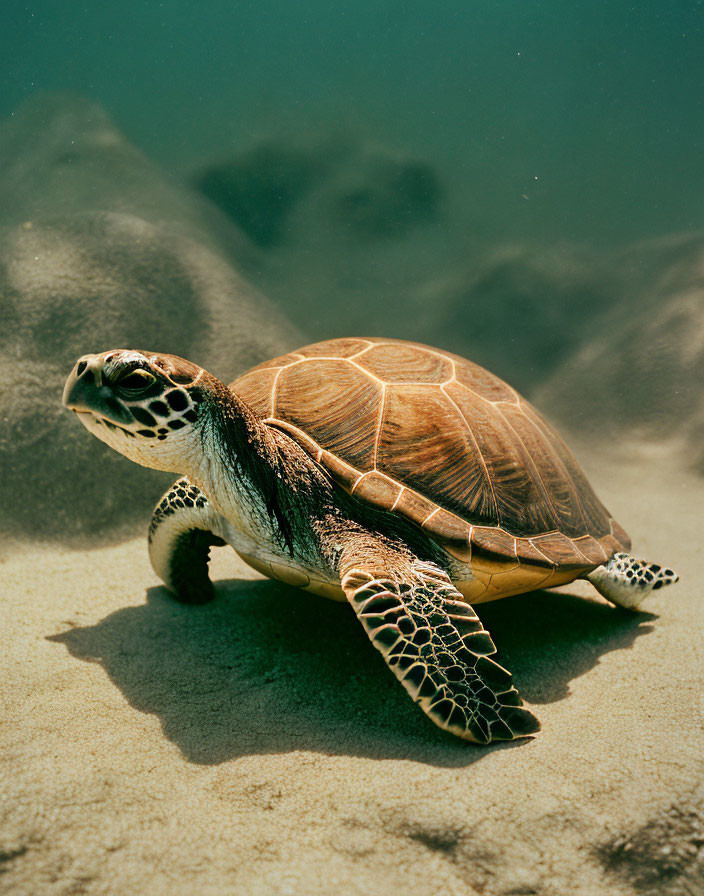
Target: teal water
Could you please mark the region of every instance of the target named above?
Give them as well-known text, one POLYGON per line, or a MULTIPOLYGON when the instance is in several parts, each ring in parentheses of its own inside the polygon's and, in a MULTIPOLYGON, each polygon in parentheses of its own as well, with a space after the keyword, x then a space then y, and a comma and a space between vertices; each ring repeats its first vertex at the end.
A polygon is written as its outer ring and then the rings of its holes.
POLYGON ((180 172, 226 153, 259 134, 348 128, 433 159, 474 228, 490 239, 573 239, 609 246, 646 237, 698 229, 704 225, 704 6, 700 0, 662 0, 658 2, 523 0, 421 3, 416 0, 293 3, 282 0, 187 2, 76 3, 69 0, 6 1, 0 14, 0 115, 9 115, 23 97, 43 89, 70 89, 100 100, 135 143, 160 162, 180 172))

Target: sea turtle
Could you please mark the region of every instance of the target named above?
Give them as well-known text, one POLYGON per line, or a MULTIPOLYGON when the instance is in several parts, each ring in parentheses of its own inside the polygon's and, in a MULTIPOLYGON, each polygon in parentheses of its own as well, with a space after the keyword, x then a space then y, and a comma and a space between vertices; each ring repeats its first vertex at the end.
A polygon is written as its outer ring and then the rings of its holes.
POLYGON ((586 578, 611 602, 634 609, 649 592, 678 579, 671 570, 629 557, 630 538, 599 501, 569 449, 535 409, 510 386, 481 367, 453 354, 417 344, 389 339, 340 338, 308 346, 254 367, 228 387, 197 365, 172 355, 132 350, 113 350, 80 358, 65 384, 64 403, 94 435, 138 464, 182 474, 154 510, 148 545, 153 568, 180 601, 202 603, 213 597, 207 569, 210 545, 230 544, 247 563, 268 576, 333 599, 348 600, 372 642, 409 693, 437 725, 470 741, 508 740, 535 732, 539 723, 523 705, 507 671, 491 658, 496 648, 470 604, 586 578))

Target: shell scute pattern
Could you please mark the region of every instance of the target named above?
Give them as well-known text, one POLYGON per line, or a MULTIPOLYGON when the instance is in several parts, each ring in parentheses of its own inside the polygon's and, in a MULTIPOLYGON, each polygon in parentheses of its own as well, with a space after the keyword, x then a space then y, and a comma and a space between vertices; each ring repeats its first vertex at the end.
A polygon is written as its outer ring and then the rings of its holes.
POLYGON ((393 340, 352 338, 317 343, 256 367, 230 386, 271 423, 289 434, 353 494, 414 521, 462 562, 471 562, 486 589, 492 588, 492 577, 527 565, 531 578, 558 580, 565 570, 596 567, 615 552, 629 547, 630 541, 593 492, 573 455, 545 420, 507 384, 483 368, 457 356, 416 344, 393 340))
MULTIPOLYGON (((611 528, 611 517, 597 497, 572 453, 561 438, 543 418, 531 406, 526 404, 525 411, 526 417, 544 434, 546 443, 557 458, 566 478, 568 478, 576 492, 584 521, 584 532, 592 535, 596 538, 601 538, 609 533, 611 528)), ((627 543, 623 542, 623 547, 630 548, 630 540, 624 531, 627 543)))
POLYGON ((597 540, 590 535, 586 535, 573 540, 574 544, 583 556, 588 560, 590 564, 599 565, 607 560, 606 552, 597 540))
POLYGON ((422 526, 437 509, 437 505, 406 487, 401 493, 394 509, 401 514, 416 523, 417 525, 422 526))
POLYGON ((547 531, 555 527, 557 522, 541 489, 539 477, 531 475, 531 465, 528 453, 509 425, 492 404, 458 383, 451 385, 444 390, 456 408, 461 421, 470 433, 480 459, 478 463, 484 478, 483 490, 489 503, 489 511, 483 521, 490 525, 500 526, 512 520, 514 531, 520 521, 523 530, 515 534, 529 534, 536 531, 547 531))
POLYGON ((355 482, 351 490, 353 494, 363 497, 372 503, 387 510, 391 510, 397 501, 401 487, 398 483, 386 476, 376 471, 365 474, 355 482))
MULTIPOLYGON (((335 455, 327 451, 320 452, 319 460, 342 485, 350 491, 352 490, 362 474, 348 464, 341 460, 335 455)), ((311 441, 311 456, 314 456, 315 443, 311 441)), ((299 443, 305 447, 305 440, 299 438, 299 443)))
POLYGON ((376 460, 377 468, 457 515, 469 513, 472 519, 495 525, 496 517, 491 491, 487 486, 482 462, 466 428, 439 387, 421 386, 394 387, 387 387, 384 413, 379 430, 376 460))
POLYGON ((440 354, 430 352, 408 343, 373 345, 355 360, 358 364, 385 384, 404 383, 440 384, 452 380, 454 373, 454 364, 450 359, 440 354))
POLYGON ((530 479, 536 489, 531 506, 533 519, 528 524, 528 531, 549 531, 558 527, 569 536, 578 536, 584 533, 585 523, 574 488, 564 467, 555 456, 549 440, 541 429, 527 414, 526 407, 508 406, 502 405, 500 409, 501 418, 509 429, 524 458, 530 479))
POLYGON ((519 564, 517 553, 517 539, 502 530, 493 528, 473 527, 471 539, 472 543, 472 558, 474 566, 489 573, 494 574, 516 568, 519 564))
POLYGON ((449 355, 455 364, 455 378, 458 383, 481 398, 493 403, 502 402, 516 404, 520 401, 518 394, 506 383, 480 366, 465 359, 449 355))
POLYGON ((269 368, 255 368, 241 377, 238 381, 238 390, 242 395, 246 395, 248 403, 259 416, 266 418, 271 417, 273 413, 273 397, 275 382, 281 371, 282 367, 273 367, 269 368))
POLYGON ((457 559, 468 564, 471 558, 470 541, 470 526, 466 521, 439 507, 431 513, 422 524, 422 528, 433 537, 443 543, 446 549, 457 559))
POLYGON ((542 553, 560 568, 565 569, 572 567, 579 569, 585 566, 584 558, 581 554, 576 552, 572 541, 560 532, 556 532, 531 538, 532 544, 542 553))
POLYGON ((369 348, 372 344, 370 340, 354 338, 343 338, 314 344, 300 349, 295 353, 304 358, 328 357, 338 359, 350 358, 369 348))
POLYGON ((345 360, 312 359, 285 367, 279 375, 274 392, 272 418, 285 420, 302 430, 320 446, 362 472, 372 470, 377 427, 383 398, 383 389, 345 360), (354 426, 349 425, 348 420, 355 420, 354 426))

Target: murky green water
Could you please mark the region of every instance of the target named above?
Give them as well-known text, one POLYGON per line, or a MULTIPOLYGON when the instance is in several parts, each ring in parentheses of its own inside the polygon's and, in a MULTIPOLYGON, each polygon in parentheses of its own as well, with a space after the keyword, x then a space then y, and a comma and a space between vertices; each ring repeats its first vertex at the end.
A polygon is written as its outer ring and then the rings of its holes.
POLYGON ((473 233, 492 238, 583 239, 603 245, 701 227, 704 222, 704 107, 704 7, 701 0, 589 2, 585 0, 497 0, 477 3, 400 0, 323 3, 217 0, 204 4, 131 0, 116 4, 63 0, 7 1, 0 16, 0 113, 8 115, 22 98, 40 89, 70 89, 98 99, 138 145, 159 161, 182 171, 228 152, 257 135, 348 129, 430 157, 440 168, 473 233))

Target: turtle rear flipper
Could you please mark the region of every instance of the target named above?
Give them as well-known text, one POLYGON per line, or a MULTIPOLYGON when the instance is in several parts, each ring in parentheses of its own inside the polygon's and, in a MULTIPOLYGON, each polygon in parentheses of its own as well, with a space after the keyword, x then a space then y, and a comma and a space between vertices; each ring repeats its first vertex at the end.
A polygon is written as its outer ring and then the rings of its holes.
POLYGON ((679 576, 672 570, 650 562, 639 560, 622 551, 613 555, 606 564, 598 567, 591 572, 586 577, 605 598, 619 606, 630 609, 637 609, 642 601, 653 591, 677 581, 679 576))
POLYGON ((496 651, 493 641, 472 609, 441 568, 394 548, 389 543, 370 534, 363 544, 343 549, 340 565, 342 588, 374 646, 380 651, 391 670, 409 693, 436 725, 464 739, 484 744, 498 740, 511 740, 534 733, 541 727, 534 716, 524 707, 508 671, 490 658, 496 651))
POLYGON ((154 510, 149 532, 149 554, 153 569, 180 602, 192 604, 202 604, 214 599, 213 587, 208 574, 210 546, 220 546, 226 543, 215 531, 218 527, 218 514, 214 512, 205 495, 185 477, 176 482, 164 496, 154 510))

